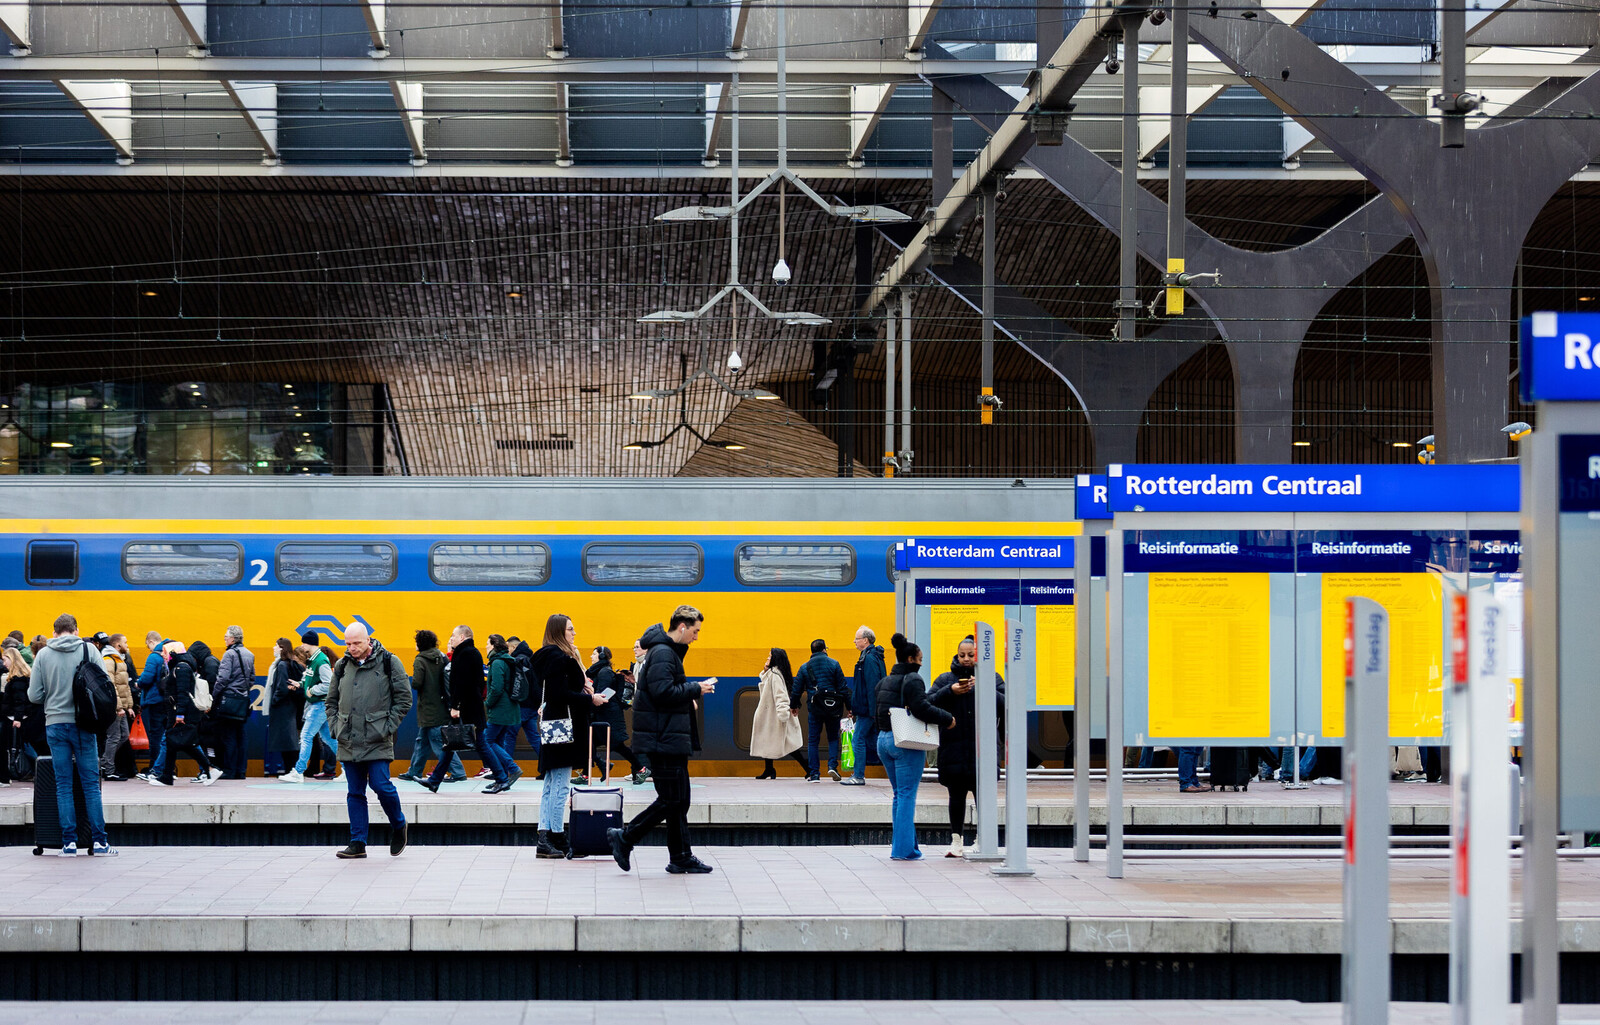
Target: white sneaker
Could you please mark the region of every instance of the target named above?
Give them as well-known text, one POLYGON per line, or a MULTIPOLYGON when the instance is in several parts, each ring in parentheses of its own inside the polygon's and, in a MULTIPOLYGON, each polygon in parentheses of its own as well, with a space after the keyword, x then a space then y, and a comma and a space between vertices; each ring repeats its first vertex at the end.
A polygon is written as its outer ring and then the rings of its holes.
POLYGON ((209 770, 210 776, 210 780, 213 782, 221 778, 225 775, 224 771, 217 767, 213 767, 209 770))
POLYGON ((1342 785, 1342 780, 1336 778, 1324 776, 1315 779, 1310 782, 1316 785, 1342 785))
POLYGON ((305 777, 300 773, 292 770, 277 777, 279 783, 305 783, 305 777))
POLYGON ((110 857, 119 855, 119 851, 108 844, 103 842, 95 842, 89 852, 91 856, 110 857))
POLYGON ((154 777, 148 777, 147 782, 151 785, 169 787, 174 785, 171 783, 165 782, 158 778, 154 777))
POLYGON ((949 849, 944 856, 950 858, 960 858, 964 856, 964 841, 961 834, 952 834, 952 841, 949 849))

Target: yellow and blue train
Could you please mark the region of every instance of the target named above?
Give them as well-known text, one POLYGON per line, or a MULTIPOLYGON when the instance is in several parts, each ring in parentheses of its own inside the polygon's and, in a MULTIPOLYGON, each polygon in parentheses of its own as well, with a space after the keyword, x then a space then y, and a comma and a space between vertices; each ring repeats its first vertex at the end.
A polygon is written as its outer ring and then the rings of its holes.
MULTIPOLYGON (((538 641, 548 614, 562 612, 575 620, 580 650, 606 645, 625 661, 635 639, 681 602, 698 606, 708 620, 686 663, 691 676, 717 676, 723 682, 704 707, 702 772, 745 755, 757 675, 770 647, 785 647, 798 667, 814 638, 825 638, 849 672, 855 628, 866 623, 886 639, 895 622, 892 550, 896 541, 918 536, 1060 536, 1075 532, 1070 482, 863 480, 536 480, 387 478, 16 478, 0 481, 0 572, 5 598, 0 628, 47 634, 56 614, 71 611, 85 631, 125 632, 138 660, 146 631, 220 648, 225 627, 240 625, 264 675, 275 639, 317 629, 338 650, 342 628, 358 620, 409 665, 419 627, 445 635, 457 624, 538 641)), ((252 746, 259 752, 259 724, 252 720, 252 746)))

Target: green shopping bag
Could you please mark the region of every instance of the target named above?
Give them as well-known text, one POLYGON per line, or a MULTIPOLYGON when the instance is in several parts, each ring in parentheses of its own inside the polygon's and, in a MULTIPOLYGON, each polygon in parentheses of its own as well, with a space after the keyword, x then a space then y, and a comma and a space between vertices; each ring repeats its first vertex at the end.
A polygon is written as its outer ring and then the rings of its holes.
POLYGON ((853 773, 855 766, 855 757, 853 739, 856 726, 852 725, 848 727, 841 727, 840 735, 841 749, 840 765, 842 773, 853 773))

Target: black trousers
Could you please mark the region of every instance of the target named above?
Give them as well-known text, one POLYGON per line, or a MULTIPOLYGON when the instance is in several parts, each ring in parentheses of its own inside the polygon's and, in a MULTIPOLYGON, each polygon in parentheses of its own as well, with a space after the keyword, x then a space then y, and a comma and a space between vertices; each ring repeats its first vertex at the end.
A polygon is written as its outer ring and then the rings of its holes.
POLYGON ((963 834, 965 827, 965 815, 968 796, 975 794, 976 779, 975 774, 947 774, 942 781, 948 792, 948 812, 952 834, 963 834))
POLYGON ((664 822, 668 831, 667 843, 670 859, 675 862, 685 861, 692 854, 688 837, 687 812, 691 805, 691 794, 687 755, 652 753, 650 762, 657 799, 631 821, 624 831, 624 840, 629 847, 635 846, 655 826, 664 822))
POLYGON ((245 740, 245 720, 220 720, 216 727, 218 761, 226 779, 245 779, 247 772, 247 754, 245 740))
POLYGON ((147 705, 140 708, 140 715, 144 724, 149 743, 148 753, 149 761, 148 774, 159 777, 162 766, 156 761, 163 748, 163 742, 169 719, 166 709, 159 705, 147 705))

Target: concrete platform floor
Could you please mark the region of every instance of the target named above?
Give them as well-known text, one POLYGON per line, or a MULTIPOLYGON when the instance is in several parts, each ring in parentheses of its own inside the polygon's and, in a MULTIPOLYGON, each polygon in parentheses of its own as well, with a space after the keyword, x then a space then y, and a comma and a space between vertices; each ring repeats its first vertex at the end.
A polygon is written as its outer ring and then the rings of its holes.
MULTIPOLYGON (((530 950, 783 952, 857 950, 886 952, 966 949, 1110 953, 1339 954, 1342 878, 1337 860, 1146 860, 1128 863, 1126 879, 1106 879, 1103 862, 1074 863, 1068 851, 1037 851, 1032 878, 996 877, 986 865, 931 855, 917 863, 891 862, 883 847, 760 847, 699 849, 717 872, 696 878, 666 874, 664 848, 640 847, 631 873, 622 873, 609 858, 539 861, 530 847, 413 846, 396 859, 377 846, 364 861, 336 860, 333 848, 237 847, 128 848, 117 858, 34 857, 27 848, 0 849, 0 951, 233 950, 530 950)), ((1392 950, 1399 954, 1447 953, 1448 859, 1392 862, 1392 950)), ((1600 859, 1573 859, 1560 866, 1563 948, 1600 953, 1600 859)), ((1520 928, 1512 920, 1512 948, 1520 946, 1520 928)), ((1520 870, 1513 866, 1514 917, 1520 870)))
MULTIPOLYGON (((186 779, 167 789, 132 780, 104 784, 103 801, 109 824, 223 823, 267 825, 346 821, 343 780, 290 784, 255 777, 240 781, 219 781, 208 788, 186 779)), ((767 781, 744 777, 699 777, 694 780, 693 823, 724 825, 887 825, 891 796, 885 780, 872 780, 860 787, 783 778, 767 781)), ((1324 828, 1342 823, 1342 786, 1317 786, 1291 792, 1274 783, 1256 784, 1248 791, 1182 795, 1173 781, 1126 783, 1123 822, 1130 826, 1171 829, 1237 827, 1324 828)), ((541 784, 528 775, 506 794, 484 795, 479 781, 445 785, 437 796, 412 783, 396 781, 409 819, 418 823, 537 824, 541 784)), ((1444 828, 1449 822, 1450 788, 1439 784, 1394 784, 1390 792, 1390 821, 1395 826, 1444 828)), ((1071 782, 1050 779, 1029 783, 1029 825, 1064 826, 1075 821, 1071 782)), ((32 785, 18 784, 0 791, 0 826, 32 823, 32 785)), ((917 822, 935 827, 947 822, 946 791, 936 783, 926 780, 920 789, 917 822)), ((653 785, 634 786, 618 776, 627 809, 639 809, 655 798, 653 785)), ((1091 784, 1091 825, 1106 822, 1104 784, 1091 784)))
MULTIPOLYGON (((92 1003, 22 1002, 0 1003, 0 1025, 57 1025, 64 1020, 79 1025, 278 1025, 635 1025, 838 1025, 842 1022, 894 1025, 1169 1025, 1176 1022, 1219 1025, 1337 1025, 1342 1005, 1280 1001, 1160 1000, 1156 1001, 1011 1001, 785 1002, 763 1001, 476 1002, 92 1003)), ((1393 1003, 1389 1018, 1407 1025, 1448 1025, 1451 1010, 1445 1004, 1393 1003)), ((1600 1005, 1572 1005, 1561 1008, 1562 1025, 1600 1024, 1600 1005)), ((1515 1005, 1506 1025, 1516 1025, 1523 1017, 1515 1005)))

